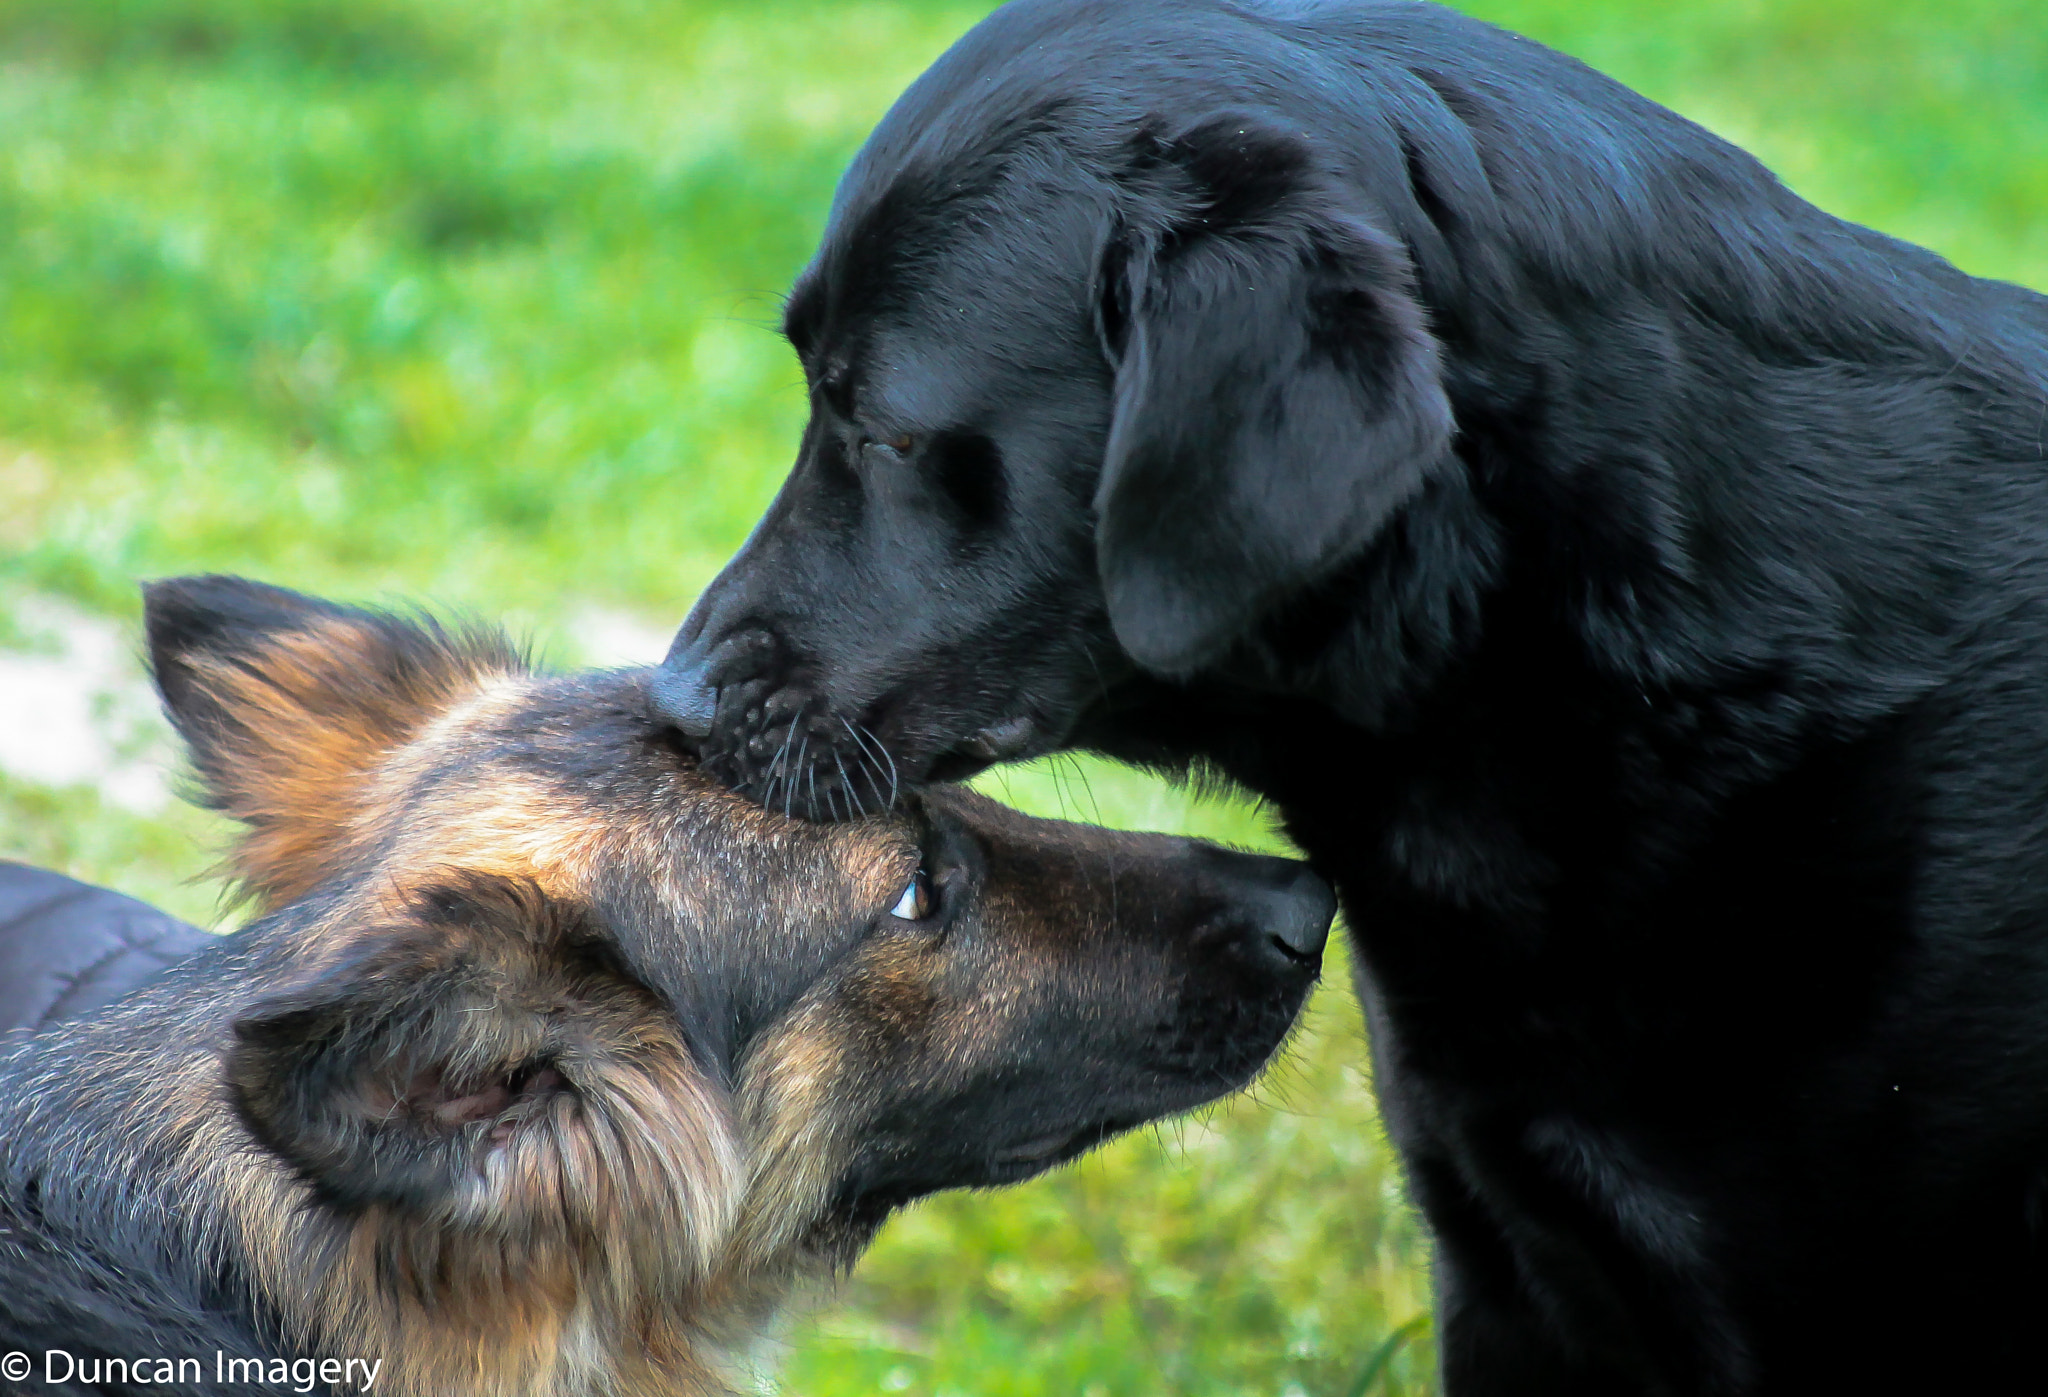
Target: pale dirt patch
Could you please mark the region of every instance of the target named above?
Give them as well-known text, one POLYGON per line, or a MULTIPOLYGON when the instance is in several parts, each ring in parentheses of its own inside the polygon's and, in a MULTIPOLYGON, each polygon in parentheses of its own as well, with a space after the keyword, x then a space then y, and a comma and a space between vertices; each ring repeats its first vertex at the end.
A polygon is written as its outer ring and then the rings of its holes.
POLYGON ((4 600, 17 634, 15 648, 0 649, 0 772, 51 787, 92 786, 110 803, 144 815, 159 811, 170 801, 175 748, 169 727, 159 711, 140 658, 140 639, 122 624, 56 598, 33 594, 4 600))
POLYGON ((666 624, 657 624, 638 614, 591 607, 576 614, 562 638, 573 662, 594 667, 646 666, 658 664, 665 656, 676 626, 683 620, 680 613, 666 624))

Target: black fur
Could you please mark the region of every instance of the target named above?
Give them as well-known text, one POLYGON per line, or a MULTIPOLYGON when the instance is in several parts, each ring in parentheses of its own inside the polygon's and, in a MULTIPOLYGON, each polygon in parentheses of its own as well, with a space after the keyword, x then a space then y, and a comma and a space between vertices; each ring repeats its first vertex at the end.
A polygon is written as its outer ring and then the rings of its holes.
POLYGON ((1017 0, 974 30, 901 98, 844 179, 822 248, 794 291, 787 328, 815 390, 799 462, 759 529, 681 629, 658 700, 722 780, 820 819, 880 803, 864 762, 912 783, 1074 745, 1169 769, 1208 768, 1266 797, 1345 900, 1374 1031, 1381 1101, 1437 1240, 1443 1368, 1451 1395, 2036 1391, 2048 1386, 2048 300, 1822 213, 1741 152, 1559 54, 1433 6, 1388 0, 1017 0), (950 507, 970 471, 993 517, 950 507))

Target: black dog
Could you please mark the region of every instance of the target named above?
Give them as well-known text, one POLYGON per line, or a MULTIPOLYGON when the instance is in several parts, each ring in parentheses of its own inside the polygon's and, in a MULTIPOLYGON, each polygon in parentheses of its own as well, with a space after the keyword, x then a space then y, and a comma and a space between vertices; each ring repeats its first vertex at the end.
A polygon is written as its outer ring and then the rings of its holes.
POLYGON ((682 628, 658 702, 725 781, 762 801, 821 819, 888 803, 897 788, 1068 745, 1226 776, 1267 797, 1346 902, 1374 1027, 1383 1107, 1439 1242, 1440 1326, 1450 1394, 2048 1391, 2048 301, 1816 211, 1741 152, 1568 59, 1437 7, 1384 0, 1019 0, 976 28, 898 102, 843 181, 822 250, 793 293, 786 328, 810 379, 814 412, 795 470, 760 528, 682 628))

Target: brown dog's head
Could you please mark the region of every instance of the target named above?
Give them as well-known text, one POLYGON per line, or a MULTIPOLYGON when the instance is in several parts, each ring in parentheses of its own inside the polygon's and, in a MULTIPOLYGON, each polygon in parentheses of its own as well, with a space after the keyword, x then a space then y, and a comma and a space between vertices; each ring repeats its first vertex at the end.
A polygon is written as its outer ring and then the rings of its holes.
POLYGON ((1018 1181, 1140 1122, 1195 1106, 1246 1082, 1277 1047, 1315 977, 1333 900, 1301 865, 1178 840, 1027 819, 962 790, 933 789, 871 819, 824 825, 778 817, 708 781, 647 711, 644 670, 543 677, 494 634, 453 632, 225 577, 157 583, 148 593, 149 640, 157 681, 214 805, 248 825, 234 867, 267 914, 239 936, 218 1045, 234 1110, 193 1156, 257 1161, 226 1185, 260 1291, 296 1325, 377 1346, 417 1390, 466 1391, 479 1364, 530 1373, 583 1364, 634 1390, 688 1390, 704 1330, 739 1322, 794 1272, 850 1260, 893 1206, 934 1190, 1018 1181))

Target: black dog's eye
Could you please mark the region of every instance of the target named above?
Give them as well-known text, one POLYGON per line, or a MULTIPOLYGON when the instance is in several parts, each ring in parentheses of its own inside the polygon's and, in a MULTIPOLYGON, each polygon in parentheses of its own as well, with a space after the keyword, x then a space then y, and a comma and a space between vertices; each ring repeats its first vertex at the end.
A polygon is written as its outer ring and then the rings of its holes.
POLYGON ((908 457, 916 445, 916 439, 912 434, 904 433, 888 439, 864 438, 862 444, 863 452, 874 450, 886 452, 898 458, 908 457))
POLYGON ((935 902, 929 878, 925 870, 921 866, 903 891, 897 902, 889 911, 892 916, 906 920, 923 920, 931 915, 935 902))

